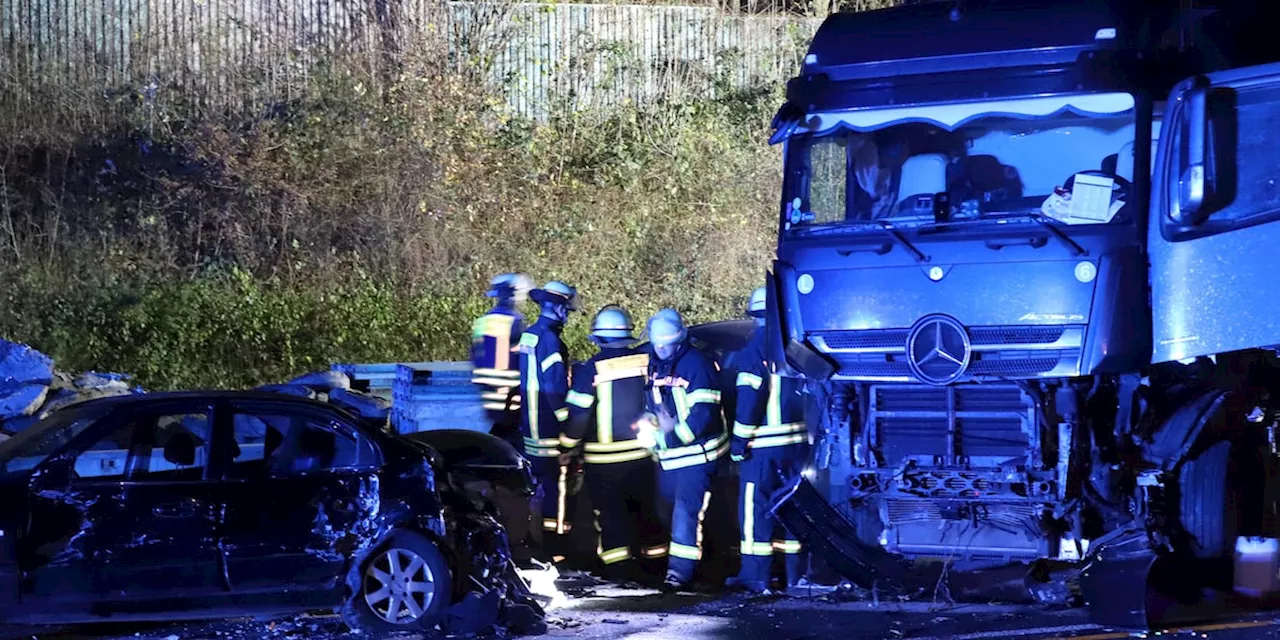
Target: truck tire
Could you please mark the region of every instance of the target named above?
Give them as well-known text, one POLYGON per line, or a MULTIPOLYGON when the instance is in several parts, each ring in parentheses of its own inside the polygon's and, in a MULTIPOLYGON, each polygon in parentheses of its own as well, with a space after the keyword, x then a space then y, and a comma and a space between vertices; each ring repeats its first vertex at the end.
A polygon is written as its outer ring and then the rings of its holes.
POLYGON ((1237 496, 1232 487, 1231 468, 1232 442, 1222 441, 1212 445, 1195 458, 1183 463, 1180 474, 1180 523, 1190 538, 1189 550, 1199 559, 1221 559, 1233 555, 1238 528, 1237 496))

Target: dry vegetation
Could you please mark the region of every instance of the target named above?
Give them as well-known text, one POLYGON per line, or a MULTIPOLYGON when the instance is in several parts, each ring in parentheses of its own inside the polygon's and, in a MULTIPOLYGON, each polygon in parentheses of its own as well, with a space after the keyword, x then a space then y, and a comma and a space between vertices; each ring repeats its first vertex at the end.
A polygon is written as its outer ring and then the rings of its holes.
MULTIPOLYGON (((491 88, 426 45, 400 51, 392 68, 358 57, 333 57, 290 90, 292 99, 245 109, 212 109, 165 85, 108 95, 49 86, 22 86, 22 92, 36 92, 45 124, 0 131, 0 336, 32 343, 72 367, 130 371, 151 387, 244 386, 343 361, 462 359, 471 319, 484 310, 483 285, 495 271, 524 270, 539 280, 557 277, 578 285, 589 309, 621 301, 641 320, 662 305, 674 305, 698 321, 734 316, 762 277, 772 251, 780 159, 766 143, 768 121, 780 99, 776 87, 743 92, 719 86, 714 100, 679 94, 656 105, 569 113, 541 125, 510 116, 491 88)), ((571 348, 585 355, 586 316, 571 324, 571 348)))

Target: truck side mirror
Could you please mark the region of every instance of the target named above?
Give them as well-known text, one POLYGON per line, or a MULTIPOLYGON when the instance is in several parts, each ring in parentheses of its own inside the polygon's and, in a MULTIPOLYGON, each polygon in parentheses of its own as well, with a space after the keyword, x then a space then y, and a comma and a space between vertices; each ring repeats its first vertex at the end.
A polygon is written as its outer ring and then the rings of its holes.
POLYGON ((1175 222, 1185 225, 1195 225, 1205 221, 1204 206, 1206 194, 1206 164, 1208 157, 1208 128, 1207 87, 1202 83, 1183 94, 1186 101, 1184 124, 1184 133, 1187 151, 1185 160, 1179 168, 1178 207, 1171 212, 1175 222))

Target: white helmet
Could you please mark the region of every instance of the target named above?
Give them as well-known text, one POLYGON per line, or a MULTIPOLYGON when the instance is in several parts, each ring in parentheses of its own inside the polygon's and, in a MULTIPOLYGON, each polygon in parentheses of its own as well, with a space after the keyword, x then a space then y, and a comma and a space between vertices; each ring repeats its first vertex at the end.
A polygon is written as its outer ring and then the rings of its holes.
POLYGON ((673 309, 662 309, 649 320, 648 331, 650 343, 656 347, 669 346, 683 341, 688 334, 683 320, 679 313, 673 309))
POLYGON ((490 282, 490 287, 486 294, 489 297, 501 298, 506 297, 514 298, 518 302, 523 302, 533 286, 533 281, 529 276, 523 273, 506 273, 495 276, 490 282))
POLYGON ((619 339, 634 339, 634 325, 631 315, 620 305, 612 304, 606 306, 599 311, 594 318, 590 335, 594 338, 610 340, 619 339))
POLYGON ((764 317, 766 306, 766 291, 764 287, 759 287, 753 291, 750 297, 748 308, 748 315, 755 317, 764 317))
POLYGON ((576 289, 560 281, 550 281, 540 289, 533 290, 529 295, 533 300, 541 304, 561 304, 567 306, 568 310, 575 311, 579 309, 579 302, 576 289))

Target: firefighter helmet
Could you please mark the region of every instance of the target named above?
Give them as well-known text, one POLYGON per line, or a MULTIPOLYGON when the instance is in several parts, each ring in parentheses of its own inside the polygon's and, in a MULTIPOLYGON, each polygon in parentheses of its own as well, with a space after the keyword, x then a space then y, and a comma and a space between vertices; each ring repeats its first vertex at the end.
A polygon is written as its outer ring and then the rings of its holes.
POLYGON ((519 301, 523 301, 533 287, 532 279, 528 275, 521 273, 505 273, 496 276, 490 280, 490 287, 486 294, 488 297, 499 298, 513 298, 519 301))
POLYGON ((679 313, 672 309, 664 309, 653 316, 649 322, 648 331, 650 343, 656 347, 664 347, 679 343, 685 339, 687 332, 684 322, 679 313))
POLYGON ((634 325, 631 315, 621 305, 611 304, 601 309, 596 315, 593 321, 591 332, 591 337, 605 340, 628 339, 634 339, 634 325))
POLYGON ((541 304, 554 304, 566 306, 569 310, 574 311, 579 309, 578 295, 576 289, 560 281, 551 281, 539 289, 534 290, 529 294, 533 300, 541 304))

